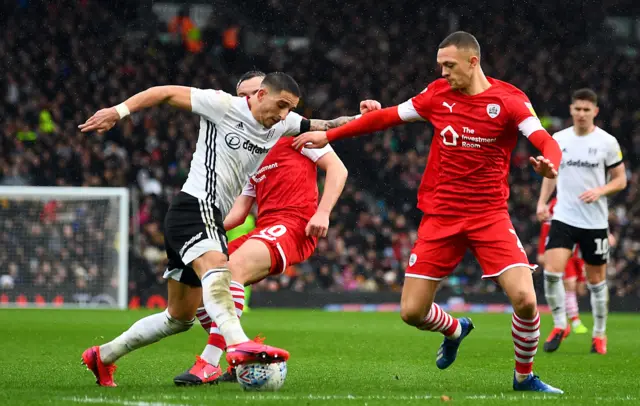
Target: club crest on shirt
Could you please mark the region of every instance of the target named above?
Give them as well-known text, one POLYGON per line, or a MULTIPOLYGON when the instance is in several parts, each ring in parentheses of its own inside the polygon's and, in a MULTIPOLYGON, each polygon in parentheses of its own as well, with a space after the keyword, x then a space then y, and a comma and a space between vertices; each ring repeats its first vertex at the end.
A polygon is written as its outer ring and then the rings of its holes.
POLYGON ((275 129, 271 128, 273 129, 270 129, 266 137, 267 140, 269 140, 273 137, 275 133, 275 129))
POLYGON ((491 103, 493 104, 487 104, 487 114, 492 118, 496 118, 500 113, 501 109, 500 105, 491 103))
POLYGON ((412 253, 409 259, 409 265, 410 267, 414 265, 416 263, 417 259, 417 255, 414 253, 412 253))

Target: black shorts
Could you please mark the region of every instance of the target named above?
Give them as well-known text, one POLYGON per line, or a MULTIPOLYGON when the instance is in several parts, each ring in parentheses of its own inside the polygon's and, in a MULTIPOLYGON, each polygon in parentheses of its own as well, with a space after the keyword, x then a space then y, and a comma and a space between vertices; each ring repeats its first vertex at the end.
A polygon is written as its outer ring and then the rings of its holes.
POLYGON ((172 201, 166 216, 164 226, 165 247, 168 259, 167 269, 164 275, 165 280, 170 278, 182 283, 196 287, 202 286, 200 280, 194 270, 189 266, 192 261, 209 251, 216 251, 228 255, 226 234, 223 225, 222 213, 212 204, 196 198, 181 191, 172 201))
POLYGON ((580 253, 586 264, 593 265, 602 265, 607 263, 609 254, 608 229, 585 229, 572 226, 556 220, 552 220, 547 243, 546 242, 545 250, 556 248, 565 248, 573 251, 576 244, 579 244, 580 253))

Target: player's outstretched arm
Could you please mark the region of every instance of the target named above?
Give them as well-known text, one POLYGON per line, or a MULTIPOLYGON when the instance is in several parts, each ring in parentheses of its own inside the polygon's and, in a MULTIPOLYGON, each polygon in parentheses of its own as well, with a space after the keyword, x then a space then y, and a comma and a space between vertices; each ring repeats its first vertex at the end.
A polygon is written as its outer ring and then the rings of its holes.
POLYGON ((360 115, 339 117, 332 120, 328 120, 310 119, 310 131, 327 131, 333 128, 338 128, 358 118, 362 115, 381 109, 381 104, 375 100, 364 100, 360 102, 360 115))
POLYGON ((348 175, 348 171, 340 159, 335 152, 328 152, 316 161, 316 165, 326 172, 324 188, 318 208, 316 212, 307 225, 305 231, 307 236, 326 237, 328 231, 330 214, 338 200, 344 188, 348 175))
POLYGON ((232 207, 227 215, 224 220, 223 224, 226 231, 231 230, 236 227, 244 223, 255 201, 255 197, 246 195, 241 195, 236 198, 232 207))
POLYGON ((547 221, 551 217, 548 204, 547 204, 556 187, 557 179, 550 179, 545 177, 543 178, 540 195, 537 205, 537 217, 539 221, 547 221))
POLYGON ((609 169, 608 173, 610 176, 610 181, 606 184, 604 186, 588 190, 580 195, 581 200, 586 203, 592 203, 598 200, 600 197, 612 195, 625 189, 627 185, 627 179, 625 167, 623 163, 620 163, 616 166, 609 169))
POLYGON ((192 110, 191 101, 191 88, 182 86, 157 86, 138 93, 119 105, 99 110, 83 124, 79 125, 80 132, 86 132, 95 131, 102 133, 109 130, 121 119, 134 112, 166 102, 173 106, 188 110, 192 110))
POLYGON ((404 123, 398 112, 398 106, 393 106, 365 114, 357 120, 354 120, 340 127, 331 129, 327 131, 314 131, 303 134, 295 138, 293 144, 294 148, 299 149, 303 147, 310 148, 322 148, 329 142, 339 139, 358 136, 383 130, 404 123))

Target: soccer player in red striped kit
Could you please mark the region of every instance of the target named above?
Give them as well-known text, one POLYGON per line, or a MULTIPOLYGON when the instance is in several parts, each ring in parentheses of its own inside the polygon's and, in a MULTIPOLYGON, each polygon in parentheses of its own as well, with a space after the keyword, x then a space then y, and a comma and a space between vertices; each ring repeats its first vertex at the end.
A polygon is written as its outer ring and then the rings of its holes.
MULTIPOLYGON (((343 189, 347 178, 347 170, 329 144, 321 149, 303 149, 299 152, 293 148, 290 140, 280 140, 270 151, 258 170, 251 177, 224 220, 224 229, 229 230, 244 222, 254 202, 258 207, 257 224, 255 230, 231 242, 228 248, 230 256, 229 267, 232 273, 231 289, 237 316, 241 318, 244 308, 244 286, 256 283, 270 275, 280 275, 289 266, 304 262, 313 254, 319 237, 326 237, 329 225, 329 216, 343 189), (326 172, 325 185, 320 202, 317 183, 317 167, 326 172)), ((225 338, 202 306, 196 314, 202 326, 209 335, 207 345, 192 367, 174 378, 175 385, 198 385, 219 382, 236 382, 235 371, 233 365, 223 374, 219 364, 220 358, 226 348, 225 338)), ((236 91, 239 96, 251 96, 259 90, 264 73, 253 71, 246 74, 240 79, 236 91)), ((309 128, 332 128, 353 120, 358 116, 350 116, 327 120, 309 120, 309 128)), ((372 99, 360 102, 360 113, 364 114, 380 108, 380 104, 372 99)))
POLYGON ((530 159, 535 171, 545 177, 556 178, 562 154, 557 142, 544 130, 525 94, 510 84, 485 76, 480 64, 480 47, 475 37, 467 32, 457 32, 448 36, 439 46, 437 58, 443 78, 432 82, 422 93, 399 105, 372 112, 339 128, 299 135, 293 143, 296 148, 322 147, 331 141, 376 132, 408 122, 430 121, 435 129, 425 173, 418 192, 418 206, 424 214, 406 272, 401 302, 401 316, 406 323, 419 329, 443 333, 445 337, 437 355, 436 365, 443 370, 455 361, 460 343, 474 327, 469 318, 455 319, 433 302, 440 281, 451 274, 469 248, 483 269, 483 278, 491 278, 500 285, 510 300, 514 309, 511 328, 515 351, 514 390, 554 393, 564 392, 543 382, 532 373, 533 361, 538 346, 540 321, 530 265, 523 247, 510 220, 507 205, 509 193, 508 176, 511 154, 521 133, 542 153, 538 157, 530 159))

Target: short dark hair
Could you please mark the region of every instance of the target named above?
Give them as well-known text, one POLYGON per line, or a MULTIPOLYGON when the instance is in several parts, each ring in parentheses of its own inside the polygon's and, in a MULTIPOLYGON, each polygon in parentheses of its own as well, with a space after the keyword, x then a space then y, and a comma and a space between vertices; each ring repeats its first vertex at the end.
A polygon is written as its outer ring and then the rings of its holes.
POLYGON ((439 44, 438 49, 442 49, 450 46, 454 46, 460 49, 467 49, 472 51, 476 53, 479 59, 481 55, 481 51, 479 43, 475 37, 471 34, 467 32, 463 31, 458 31, 449 35, 439 44))
POLYGON ((579 100, 587 101, 591 102, 595 105, 597 105, 597 100, 598 98, 596 92, 591 89, 587 88, 583 88, 578 90, 577 90, 573 93, 572 98, 572 102, 579 100))
POLYGON ((299 87, 296 81, 292 77, 285 73, 281 72, 273 72, 266 75, 262 83, 261 87, 267 87, 272 90, 278 93, 285 91, 292 94, 297 97, 300 97, 301 92, 299 87))
POLYGON ((240 77, 238 81, 236 87, 236 91, 240 85, 245 81, 251 79, 255 77, 265 77, 266 73, 263 72, 258 70, 253 70, 245 73, 240 77))

